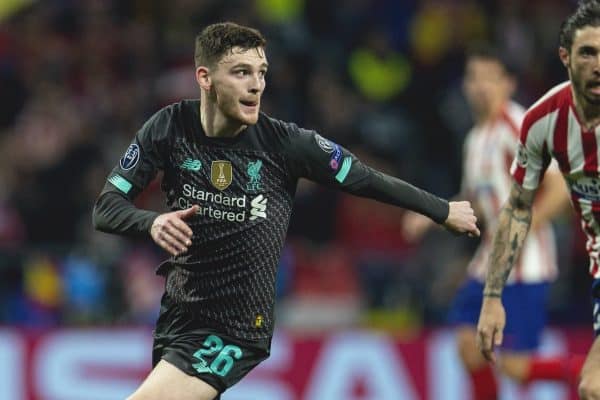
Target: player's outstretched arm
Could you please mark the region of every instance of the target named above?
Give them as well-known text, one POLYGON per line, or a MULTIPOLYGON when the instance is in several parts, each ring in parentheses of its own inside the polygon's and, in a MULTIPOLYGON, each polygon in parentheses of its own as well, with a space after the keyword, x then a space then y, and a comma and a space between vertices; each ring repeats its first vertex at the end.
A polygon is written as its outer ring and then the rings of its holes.
POLYGON ((479 236, 479 231, 475 224, 476 218, 468 202, 455 202, 451 208, 448 201, 419 188, 407 182, 374 169, 363 163, 354 155, 344 148, 322 137, 315 132, 301 129, 294 126, 288 126, 288 135, 284 144, 294 174, 341 190, 348 193, 404 208, 425 216, 438 224, 443 225, 455 233, 479 236))
POLYGON ((487 275, 483 294, 484 296, 477 329, 477 344, 484 357, 489 361, 495 362, 494 348, 502 344, 503 334, 505 323, 505 313, 501 300, 501 295, 508 276, 522 248, 532 220, 532 208, 535 191, 523 189, 520 185, 514 183, 507 201, 500 213, 497 230, 494 236, 492 252, 489 261, 489 269, 487 275))
POLYGON ((469 201, 451 201, 449 204, 449 213, 447 218, 443 225, 447 229, 455 233, 462 234, 467 234, 473 237, 479 237, 480 232, 476 224, 477 220, 474 214, 474 212, 469 201))

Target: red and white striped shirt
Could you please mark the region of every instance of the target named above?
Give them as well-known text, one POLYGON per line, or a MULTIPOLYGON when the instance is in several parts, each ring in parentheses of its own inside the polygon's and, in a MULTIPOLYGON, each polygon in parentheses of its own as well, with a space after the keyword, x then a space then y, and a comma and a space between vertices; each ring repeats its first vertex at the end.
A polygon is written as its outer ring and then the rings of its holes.
POLYGON ((598 159, 600 126, 587 131, 580 121, 575 109, 572 90, 570 82, 565 82, 552 89, 527 111, 521 132, 519 150, 511 171, 517 183, 527 190, 537 189, 540 178, 552 156, 556 160, 570 190, 572 204, 581 221, 582 227, 588 238, 586 246, 590 259, 590 273, 595 278, 600 278, 599 258, 600 244, 600 183, 598 159))
MULTIPOLYGON (((510 170, 519 142, 519 130, 525 111, 521 106, 513 102, 508 102, 496 120, 472 128, 467 135, 464 147, 464 160, 462 190, 474 203, 475 207, 480 211, 486 227, 480 246, 468 267, 468 273, 471 277, 484 282, 488 267, 488 260, 492 247, 492 235, 496 228, 501 208, 508 198, 512 184, 510 170)), ((520 256, 507 280, 507 285, 519 282, 536 283, 553 280, 557 275, 555 240, 550 224, 546 224, 528 235, 520 256)))

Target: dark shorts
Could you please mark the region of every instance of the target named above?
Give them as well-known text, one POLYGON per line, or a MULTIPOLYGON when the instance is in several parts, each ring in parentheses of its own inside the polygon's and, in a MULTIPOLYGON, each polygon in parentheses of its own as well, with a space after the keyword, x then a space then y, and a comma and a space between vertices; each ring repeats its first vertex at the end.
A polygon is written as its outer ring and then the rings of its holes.
POLYGON ((600 336, 600 279, 595 279, 592 285, 592 291, 591 289, 593 308, 593 326, 594 332, 596 337, 600 336))
MULTIPOLYGON (((521 284, 507 285, 503 291, 502 300, 506 313, 506 323, 502 348, 516 352, 527 352, 535 350, 539 346, 546 319, 546 301, 549 283, 539 283, 537 284, 521 284)), ((483 284, 470 278, 458 291, 449 313, 449 322, 458 325, 477 325, 483 298, 483 284)))
POLYGON ((269 356, 269 344, 251 341, 240 340, 226 335, 213 328, 206 328, 199 319, 179 305, 170 302, 168 296, 164 294, 161 304, 160 312, 154 333, 153 354, 153 368, 162 359, 172 364, 185 373, 198 378, 212 386, 221 393, 236 383, 269 356))

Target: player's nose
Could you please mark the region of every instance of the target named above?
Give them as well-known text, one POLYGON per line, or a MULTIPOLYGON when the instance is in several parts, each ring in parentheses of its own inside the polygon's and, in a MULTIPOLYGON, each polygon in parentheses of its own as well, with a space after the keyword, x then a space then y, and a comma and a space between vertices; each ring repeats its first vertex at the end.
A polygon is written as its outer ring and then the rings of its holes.
POLYGON ((253 94, 257 94, 261 92, 263 90, 264 86, 263 82, 264 82, 261 78, 261 77, 255 74, 251 80, 250 86, 249 88, 249 92, 253 94))

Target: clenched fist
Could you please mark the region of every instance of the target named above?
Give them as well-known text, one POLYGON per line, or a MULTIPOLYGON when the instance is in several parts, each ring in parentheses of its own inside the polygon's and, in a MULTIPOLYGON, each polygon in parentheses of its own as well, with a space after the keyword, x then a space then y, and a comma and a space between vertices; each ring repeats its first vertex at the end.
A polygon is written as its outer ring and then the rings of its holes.
POLYGON ((476 224, 477 220, 474 214, 474 211, 468 201, 451 201, 449 204, 449 214, 443 225, 447 229, 458 234, 467 234, 472 237, 479 237, 480 232, 476 224))

